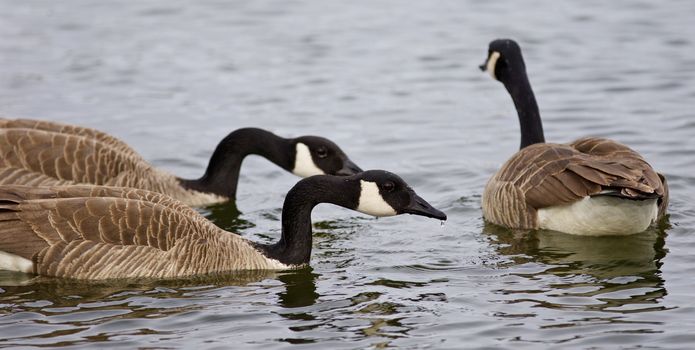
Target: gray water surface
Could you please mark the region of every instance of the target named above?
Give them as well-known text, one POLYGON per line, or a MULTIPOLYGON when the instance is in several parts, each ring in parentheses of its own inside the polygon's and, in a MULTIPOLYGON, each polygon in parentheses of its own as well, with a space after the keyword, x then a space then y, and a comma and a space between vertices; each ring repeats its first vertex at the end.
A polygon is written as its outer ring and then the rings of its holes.
MULTIPOLYGON (((0 272, 0 347, 217 348, 256 349, 459 348, 691 348, 695 342, 694 215, 695 153, 695 2, 689 1, 393 1, 85 1, 0 0, 0 115, 44 119, 95 127, 123 139, 154 164, 186 178, 200 176, 216 143, 234 129, 245 126, 264 127, 284 136, 323 135, 337 142, 363 169, 383 168, 400 174, 421 196, 449 214, 447 223, 411 216, 376 219, 325 204, 314 211, 315 233, 311 267, 297 271, 248 273, 176 281, 72 282, 0 272), (671 191, 670 221, 641 234, 625 237, 586 238, 547 232, 517 233, 483 223, 479 203, 485 181, 519 146, 519 130, 513 105, 504 88, 476 68, 486 58, 488 41, 498 37, 514 37, 522 45, 549 141, 566 142, 585 135, 607 136, 630 145, 668 177, 671 191)), ((208 208, 203 212, 216 223, 249 239, 268 242, 278 239, 282 200, 297 178, 256 157, 244 161, 237 205, 208 208)))

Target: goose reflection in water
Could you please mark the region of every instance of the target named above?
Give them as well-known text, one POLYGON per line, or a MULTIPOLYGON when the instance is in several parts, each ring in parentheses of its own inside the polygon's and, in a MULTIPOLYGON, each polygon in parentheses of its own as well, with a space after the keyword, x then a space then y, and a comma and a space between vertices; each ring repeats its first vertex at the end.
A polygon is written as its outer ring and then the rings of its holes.
POLYGON ((392 340, 407 336, 409 332, 413 329, 412 325, 402 322, 402 318, 393 315, 408 313, 416 313, 421 310, 410 306, 383 300, 383 293, 374 291, 367 292, 363 291, 352 295, 345 295, 339 292, 319 294, 317 290, 317 280, 321 278, 321 274, 315 273, 312 267, 308 267, 301 269, 280 273, 277 278, 284 283, 284 288, 277 295, 279 299, 279 305, 285 309, 276 312, 282 317, 293 323, 288 328, 297 336, 277 339, 290 344, 299 344, 314 343, 319 340, 313 337, 317 328, 330 330, 343 335, 353 334, 357 332, 363 336, 381 340, 377 345, 387 348, 392 340), (356 315, 360 317, 360 322, 344 322, 344 318, 334 318, 330 316, 332 312, 338 312, 343 315, 356 315))
MULTIPOLYGON (((277 279, 285 285, 277 294, 280 307, 291 309, 307 307, 316 304, 320 296, 317 290, 317 281, 321 275, 315 272, 311 265, 300 269, 286 271, 279 273, 277 279)), ((318 221, 313 224, 314 228, 313 236, 317 238, 315 244, 315 261, 331 260, 340 266, 342 262, 352 260, 353 250, 347 250, 337 247, 338 242, 354 234, 354 223, 346 219, 337 220, 318 221)), ((315 318, 307 313, 308 308, 303 310, 293 310, 288 313, 280 313, 284 318, 310 320, 315 318)))
POLYGON ((292 308, 308 306, 314 305, 320 295, 316 291, 316 279, 321 275, 314 273, 312 267, 307 267, 298 270, 285 272, 278 275, 278 279, 285 284, 284 290, 278 293, 279 302, 282 307, 288 308, 292 308))
POLYGON ((496 242, 495 251, 508 261, 499 265, 508 270, 512 276, 522 277, 522 283, 517 280, 497 292, 505 297, 505 303, 532 302, 541 307, 592 311, 630 312, 649 311, 662 308, 659 303, 667 293, 661 274, 662 260, 668 251, 664 246, 668 224, 664 219, 658 227, 653 227, 642 233, 626 236, 587 237, 546 231, 515 231, 486 223, 483 232, 496 242))

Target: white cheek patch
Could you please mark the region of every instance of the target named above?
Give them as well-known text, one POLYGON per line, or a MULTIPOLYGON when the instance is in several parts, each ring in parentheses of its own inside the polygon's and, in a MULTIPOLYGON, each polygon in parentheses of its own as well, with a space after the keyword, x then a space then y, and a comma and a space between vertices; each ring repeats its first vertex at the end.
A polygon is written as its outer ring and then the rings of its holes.
POLYGON ((380 217, 381 216, 392 216, 397 214, 395 210, 386 202, 380 194, 377 184, 373 182, 365 181, 361 180, 360 183, 361 187, 361 191, 359 199, 359 204, 356 210, 366 214, 380 217))
POLYGON ((486 71, 490 74, 493 79, 497 80, 495 73, 495 68, 498 60, 500 56, 500 52, 493 51, 490 55, 486 65, 486 71))
POLYGON ((317 167, 312 158, 309 148, 305 144, 301 143, 297 143, 296 147, 295 162, 292 172, 294 174, 301 177, 307 177, 315 175, 321 175, 325 174, 321 169, 317 167))

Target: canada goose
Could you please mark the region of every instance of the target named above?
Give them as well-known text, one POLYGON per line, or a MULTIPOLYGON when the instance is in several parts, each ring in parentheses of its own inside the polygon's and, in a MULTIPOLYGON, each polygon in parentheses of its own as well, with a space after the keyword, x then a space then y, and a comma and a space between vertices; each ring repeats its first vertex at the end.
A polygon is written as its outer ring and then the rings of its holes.
POLYGON ((288 193, 283 205, 281 238, 277 243, 268 245, 253 242, 219 228, 182 203, 162 194, 136 189, 84 185, 78 186, 34 187, 15 185, 0 185, 0 269, 51 276, 85 279, 148 277, 162 278, 187 276, 239 270, 286 269, 308 264, 312 247, 311 211, 319 203, 330 203, 376 216, 389 216, 407 213, 446 220, 446 215, 423 200, 397 175, 382 170, 372 170, 347 177, 316 175, 299 181, 288 193))
POLYGON ((588 137, 566 144, 545 143, 540 114, 527 74, 519 45, 511 39, 501 39, 490 42, 487 61, 480 68, 502 83, 510 94, 516 107, 521 128, 521 142, 520 151, 513 155, 489 181, 485 187, 482 203, 484 217, 490 222, 510 228, 521 229, 546 229, 580 235, 626 235, 643 231, 665 214, 668 201, 668 189, 665 178, 656 172, 637 152, 622 144, 608 139, 588 137))
POLYGON ((289 139, 280 137, 270 132, 255 128, 243 128, 232 132, 220 142, 212 155, 205 173, 200 179, 182 179, 154 167, 147 162, 125 143, 105 133, 88 128, 44 121, 19 119, 15 120, 0 119, 0 184, 21 184, 34 186, 88 184, 138 188, 166 194, 192 206, 217 203, 235 199, 240 168, 243 160, 247 155, 260 155, 281 167, 301 177, 323 174, 347 176, 361 171, 336 144, 325 138, 314 136, 305 136, 289 139))

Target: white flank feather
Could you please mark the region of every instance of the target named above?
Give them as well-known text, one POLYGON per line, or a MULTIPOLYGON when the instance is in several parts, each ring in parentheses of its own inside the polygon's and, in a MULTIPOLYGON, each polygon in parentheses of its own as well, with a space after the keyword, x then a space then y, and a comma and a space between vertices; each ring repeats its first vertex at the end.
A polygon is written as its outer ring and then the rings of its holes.
POLYGON ((568 205, 549 207, 538 210, 538 220, 540 228, 579 235, 595 236, 610 235, 627 235, 641 232, 647 229, 657 219, 658 208, 656 199, 640 200, 632 200, 608 196, 597 196, 595 197, 587 197, 568 205))
POLYGON ((29 273, 33 273, 33 262, 30 260, 17 255, 0 251, 0 269, 5 270, 29 273))

